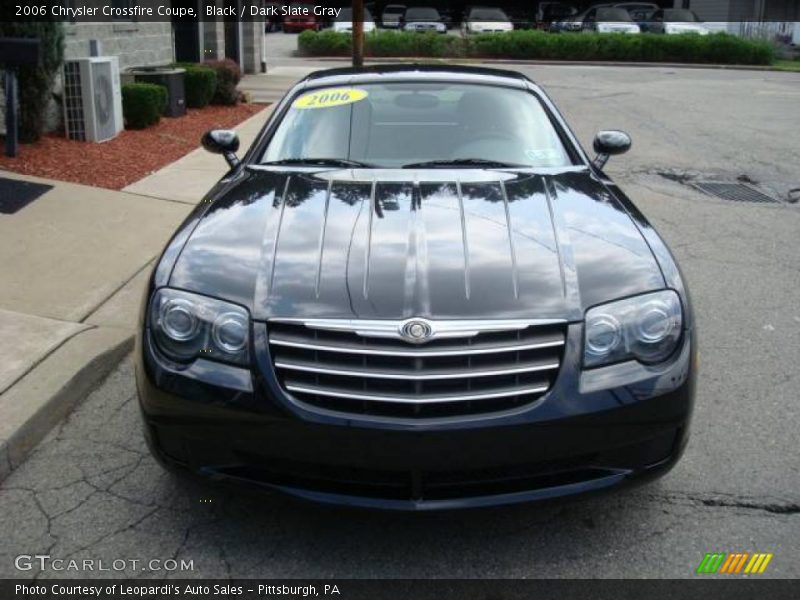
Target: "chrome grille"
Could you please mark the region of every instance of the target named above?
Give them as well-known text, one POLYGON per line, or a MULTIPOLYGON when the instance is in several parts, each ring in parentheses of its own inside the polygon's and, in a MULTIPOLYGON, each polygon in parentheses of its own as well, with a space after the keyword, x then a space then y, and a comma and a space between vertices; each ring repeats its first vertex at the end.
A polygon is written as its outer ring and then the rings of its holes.
POLYGON ((387 321, 305 321, 273 320, 268 325, 270 351, 274 368, 283 389, 296 401, 329 411, 354 414, 406 418, 431 418, 503 411, 533 403, 549 390, 558 373, 565 343, 566 324, 559 322, 483 321, 474 323, 463 321, 440 321, 434 325, 439 335, 423 345, 405 342, 397 333, 403 323, 387 321))

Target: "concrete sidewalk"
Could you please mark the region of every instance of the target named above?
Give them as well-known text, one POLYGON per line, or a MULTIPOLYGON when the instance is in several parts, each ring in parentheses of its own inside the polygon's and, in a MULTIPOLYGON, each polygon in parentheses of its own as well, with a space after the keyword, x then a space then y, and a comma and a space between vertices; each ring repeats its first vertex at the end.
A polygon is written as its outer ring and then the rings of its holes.
POLYGON ((144 281, 150 265, 173 230, 187 214, 189 208, 181 203, 68 183, 23 176, 3 171, 2 177, 50 185, 50 189, 18 212, 0 215, 0 282, 0 335, 5 342, 0 347, 0 480, 23 460, 30 449, 130 350, 139 297, 129 290, 144 281))
MULTIPOLYGON (((202 148, 198 148, 180 159, 152 174, 126 187, 124 191, 142 195, 169 199, 194 205, 198 203, 206 193, 228 170, 227 165, 221 156, 210 154, 202 148)), ((267 107, 236 127, 240 140, 240 156, 249 148, 271 112, 272 107, 267 107)))
MULTIPOLYGON (((142 297, 153 263, 176 227, 227 170, 224 159, 198 149, 120 192, 0 171, 0 177, 48 185, 52 188, 14 214, 0 214, 0 318, 0 335, 5 342, 0 347, 0 482, 18 466, 34 446, 100 382, 132 348, 134 330, 142 297)), ((271 111, 267 107, 239 126, 242 153, 249 147, 271 111)))
MULTIPOLYGON (((240 89, 249 94, 254 102, 277 103, 295 83, 320 67, 300 65, 296 66, 280 66, 270 67, 267 74, 245 75, 239 85, 240 89)), ((321 68, 330 68, 336 65, 327 65, 321 68)))

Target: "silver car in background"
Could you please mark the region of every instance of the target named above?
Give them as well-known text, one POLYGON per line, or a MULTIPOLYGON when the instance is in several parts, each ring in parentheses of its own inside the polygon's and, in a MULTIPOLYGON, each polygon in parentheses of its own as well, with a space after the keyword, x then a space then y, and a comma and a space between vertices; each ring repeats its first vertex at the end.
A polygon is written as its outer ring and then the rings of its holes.
POLYGON ((411 7, 406 10, 404 21, 404 30, 415 32, 434 32, 444 34, 447 32, 447 27, 442 21, 441 16, 437 9, 430 7, 411 7))
POLYGON ((672 35, 676 34, 693 33, 701 35, 708 35, 710 31, 698 18, 696 14, 692 11, 687 9, 661 9, 654 12, 647 24, 647 31, 654 33, 659 33, 672 35))
POLYGON ((381 16, 381 24, 383 28, 387 28, 396 29, 402 27, 403 18, 406 11, 406 6, 399 4, 389 4, 384 9, 381 16))

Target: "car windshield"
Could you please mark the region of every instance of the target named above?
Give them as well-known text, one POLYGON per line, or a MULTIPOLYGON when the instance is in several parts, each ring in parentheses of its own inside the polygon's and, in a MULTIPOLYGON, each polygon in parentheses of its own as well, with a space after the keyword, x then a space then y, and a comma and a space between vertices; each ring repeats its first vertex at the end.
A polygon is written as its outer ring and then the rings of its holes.
POLYGON ((692 10, 681 9, 671 9, 667 10, 664 10, 664 21, 671 22, 698 22, 699 20, 692 10))
POLYGON ((405 17, 407 21, 439 21, 440 16, 437 10, 433 8, 411 8, 406 11, 405 17))
POLYGON ((364 84, 349 88, 324 88, 308 92, 295 99, 276 131, 261 160, 265 163, 309 159, 367 164, 371 166, 393 168, 433 161, 456 161, 465 166, 481 161, 499 166, 559 167, 573 164, 550 120, 536 96, 524 90, 468 84, 398 82, 364 84))
POLYGON ((598 8, 596 15, 596 20, 604 22, 621 22, 632 21, 629 13, 625 9, 619 8, 598 8))
MULTIPOLYGON (((336 19, 337 21, 342 22, 352 22, 352 17, 353 13, 351 8, 342 8, 340 13, 336 19)), ((367 23, 373 21, 372 15, 367 8, 364 8, 364 19, 367 23)))
POLYGON ((469 15, 469 20, 484 21, 508 21, 508 18, 502 10, 494 8, 481 8, 479 9, 473 9, 469 15))

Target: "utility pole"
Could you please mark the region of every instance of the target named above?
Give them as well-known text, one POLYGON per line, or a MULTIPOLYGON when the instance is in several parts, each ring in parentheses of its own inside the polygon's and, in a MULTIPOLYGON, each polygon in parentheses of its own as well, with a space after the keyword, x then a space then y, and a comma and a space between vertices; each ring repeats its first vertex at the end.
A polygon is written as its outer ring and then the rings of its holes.
POLYGON ((352 17, 353 21, 352 26, 352 62, 353 66, 358 68, 363 67, 364 59, 364 4, 363 0, 352 0, 352 17))

